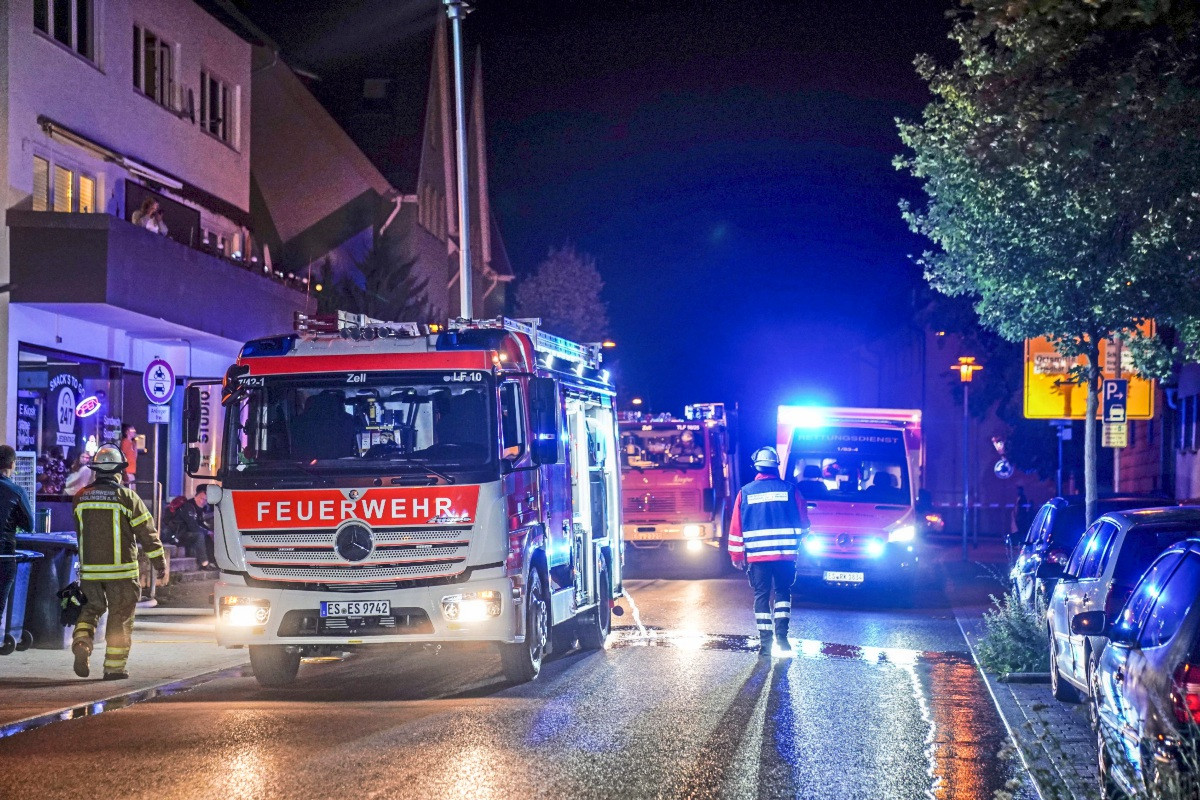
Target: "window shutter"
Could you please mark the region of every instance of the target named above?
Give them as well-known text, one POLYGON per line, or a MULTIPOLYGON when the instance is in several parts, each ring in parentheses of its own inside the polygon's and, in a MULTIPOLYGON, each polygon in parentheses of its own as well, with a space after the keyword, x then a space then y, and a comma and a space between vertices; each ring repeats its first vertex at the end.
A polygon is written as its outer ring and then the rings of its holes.
POLYGON ((79 197, 78 210, 82 213, 95 213, 95 180, 88 176, 80 175, 79 180, 79 197))
POLYGON ((54 193, 53 198, 55 211, 64 212, 69 212, 73 210, 73 172, 56 165, 54 171, 54 193))
POLYGON ((49 175, 50 163, 45 159, 34 156, 33 161, 33 178, 32 207, 34 211, 45 211, 49 209, 49 175))

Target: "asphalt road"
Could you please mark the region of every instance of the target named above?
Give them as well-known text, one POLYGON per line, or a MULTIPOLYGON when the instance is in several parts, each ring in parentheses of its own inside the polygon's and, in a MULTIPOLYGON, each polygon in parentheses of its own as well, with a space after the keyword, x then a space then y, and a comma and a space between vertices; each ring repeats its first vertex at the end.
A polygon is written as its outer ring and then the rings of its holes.
POLYGON ((934 575, 911 608, 899 607, 889 595, 826 592, 794 609, 795 658, 756 658, 750 591, 738 575, 702 580, 633 579, 627 584, 643 627, 627 612, 605 652, 554 657, 535 683, 513 687, 500 680, 498 659, 491 651, 365 650, 337 663, 305 664, 295 687, 264 691, 248 676, 228 675, 186 691, 93 716, 56 723, 0 740, 0 797, 245 798, 797 797, 816 798, 991 798, 1012 776, 1013 764, 996 756, 1008 740, 934 575))

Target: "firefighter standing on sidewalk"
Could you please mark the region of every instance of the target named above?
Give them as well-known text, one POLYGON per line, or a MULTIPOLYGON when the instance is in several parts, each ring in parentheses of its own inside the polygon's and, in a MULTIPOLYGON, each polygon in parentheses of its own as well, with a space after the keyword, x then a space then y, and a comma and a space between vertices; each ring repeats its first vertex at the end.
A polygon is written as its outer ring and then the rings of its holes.
POLYGON ((97 474, 96 480, 73 497, 73 509, 78 533, 82 590, 87 599, 74 630, 73 638, 74 672, 81 677, 87 677, 97 621, 107 608, 108 614, 104 676, 106 680, 127 678, 126 666, 130 648, 135 609, 140 596, 137 544, 141 544, 162 585, 166 585, 169 575, 169 565, 151 514, 134 490, 122 485, 122 474, 128 465, 120 447, 106 444, 100 447, 90 465, 97 474))
POLYGON ((728 541, 728 550, 734 566, 747 569, 755 597, 754 609, 760 640, 759 655, 770 655, 773 637, 782 653, 790 653, 790 645, 787 638, 791 612, 791 588, 795 579, 795 563, 801 537, 810 527, 804 498, 793 483, 780 478, 778 453, 771 447, 763 447, 751 456, 758 475, 739 491, 734 507, 728 541))

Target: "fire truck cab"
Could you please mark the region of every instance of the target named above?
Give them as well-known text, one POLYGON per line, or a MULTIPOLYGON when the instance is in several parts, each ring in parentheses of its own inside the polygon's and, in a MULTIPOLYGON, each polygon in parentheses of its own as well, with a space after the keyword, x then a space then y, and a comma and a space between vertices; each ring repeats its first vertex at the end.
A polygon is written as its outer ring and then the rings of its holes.
POLYGON ((736 433, 732 417, 721 402, 687 405, 682 419, 666 414, 651 416, 635 412, 622 413, 619 423, 623 469, 624 507, 623 516, 625 541, 639 550, 683 548, 692 553, 702 553, 705 546, 718 549, 724 545, 734 497, 738 491, 736 433))
POLYGON ((219 406, 204 402, 217 388, 200 384, 189 386, 185 413, 189 476, 220 481, 207 495, 215 508, 217 641, 222 647, 248 647, 255 675, 263 685, 284 685, 294 680, 302 657, 370 644, 492 642, 499 648, 506 678, 523 682, 537 677, 544 655, 561 647, 601 648, 609 631, 613 602, 622 593, 619 471, 613 386, 598 346, 580 345, 541 331, 537 320, 456 321, 445 327, 386 323, 340 313, 336 319, 297 315, 296 332, 247 342, 221 384, 219 406))

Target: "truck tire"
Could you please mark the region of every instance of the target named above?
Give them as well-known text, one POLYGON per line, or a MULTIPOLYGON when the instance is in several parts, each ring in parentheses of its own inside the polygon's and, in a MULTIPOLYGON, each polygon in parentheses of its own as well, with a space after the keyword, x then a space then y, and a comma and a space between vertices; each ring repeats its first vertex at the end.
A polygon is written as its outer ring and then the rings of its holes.
POLYGON ((280 687, 289 685, 295 681, 301 658, 299 649, 291 648, 281 645, 258 646, 250 645, 249 650, 250 661, 257 682, 264 687, 280 687))
POLYGON ((551 647, 551 652, 556 655, 562 655, 573 649, 578 640, 578 632, 576 620, 573 618, 552 626, 550 635, 551 647))
POLYGON ((582 650, 597 650, 603 648, 611 630, 612 608, 611 609, 612 590, 607 561, 602 559, 598 573, 599 601, 595 607, 580 616, 579 633, 579 645, 582 650))
POLYGON ((508 680, 514 683, 524 683, 535 679, 540 672, 549 636, 549 610, 540 570, 533 568, 530 572, 526 604, 526 630, 524 643, 500 644, 500 651, 503 673, 508 680))

